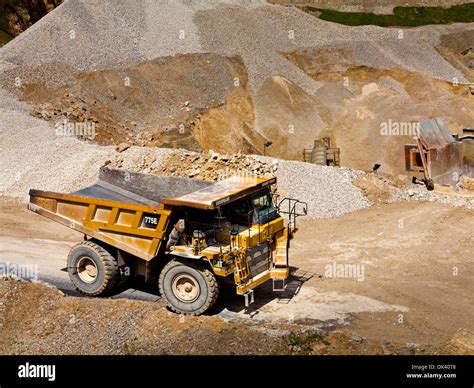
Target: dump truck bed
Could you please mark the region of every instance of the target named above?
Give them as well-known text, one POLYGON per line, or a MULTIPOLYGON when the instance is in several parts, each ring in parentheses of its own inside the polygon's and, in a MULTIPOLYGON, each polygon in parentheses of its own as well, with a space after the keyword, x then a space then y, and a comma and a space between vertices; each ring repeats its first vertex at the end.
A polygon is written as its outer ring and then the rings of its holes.
POLYGON ((100 168, 98 182, 93 185, 80 190, 71 194, 92 198, 102 199, 128 203, 141 204, 152 206, 158 206, 164 198, 170 198, 182 196, 199 190, 212 185, 212 182, 209 182, 179 177, 169 177, 150 174, 144 174, 104 168, 100 168))
POLYGON ((275 182, 275 178, 267 179, 254 178, 236 179, 215 183, 175 177, 164 177, 148 174, 142 174, 104 168, 100 170, 98 183, 70 194, 64 194, 30 189, 30 198, 29 209, 35 212, 112 246, 148 261, 156 256, 166 235, 173 207, 178 206, 187 206, 208 209, 215 207, 220 201, 224 204, 237 199, 252 192, 260 190, 268 184, 275 182))
POLYGON ((132 203, 72 194, 64 194, 34 190, 30 190, 30 202, 27 206, 30 210, 103 242, 148 261, 152 259, 158 251, 170 218, 171 210, 164 208, 162 204, 155 207, 142 204, 132 203))
POLYGON ((171 213, 171 208, 161 204, 162 199, 168 196, 184 195, 211 185, 213 183, 174 177, 163 177, 102 168, 99 173, 99 181, 93 185, 70 194, 66 194, 35 190, 30 190, 30 198, 29 209, 37 213, 60 223, 91 237, 102 241, 124 251, 148 261, 155 257, 160 247, 168 225, 171 213))

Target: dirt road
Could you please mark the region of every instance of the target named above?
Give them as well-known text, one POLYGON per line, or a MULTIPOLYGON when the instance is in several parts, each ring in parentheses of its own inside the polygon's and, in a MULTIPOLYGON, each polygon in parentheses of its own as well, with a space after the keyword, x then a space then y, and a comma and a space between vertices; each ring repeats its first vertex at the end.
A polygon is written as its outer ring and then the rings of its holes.
MULTIPOLYGON (((268 332, 272 330, 291 332, 312 329, 329 335, 331 346, 319 341, 310 348, 313 353, 474 353, 474 311, 470 308, 474 291, 474 240, 472 234, 474 227, 474 211, 454 208, 436 203, 405 202, 396 204, 375 206, 341 218, 301 222, 297 237, 292 242, 290 263, 293 268, 293 278, 284 294, 273 294, 268 286, 257 289, 254 304, 246 311, 242 299, 229 292, 224 292, 209 318, 218 319, 268 332)), ((24 203, 4 197, 0 204, 0 261, 21 264, 37 264, 40 279, 53 284, 69 295, 78 296, 69 283, 67 273, 63 271, 69 247, 83 238, 79 234, 27 211, 24 203)), ((163 308, 164 304, 155 290, 131 290, 113 297, 142 300, 144 310, 148 309, 152 300, 154 308, 163 308)), ((262 352, 281 352, 281 347, 273 347, 262 352)), ((304 344, 305 339, 292 342, 304 344)))

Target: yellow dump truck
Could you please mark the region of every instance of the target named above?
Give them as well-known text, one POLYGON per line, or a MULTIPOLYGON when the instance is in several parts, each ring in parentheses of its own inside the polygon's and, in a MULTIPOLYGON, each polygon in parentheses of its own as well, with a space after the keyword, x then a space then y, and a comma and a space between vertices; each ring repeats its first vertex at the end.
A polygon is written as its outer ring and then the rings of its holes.
POLYGON ((170 308, 178 313, 199 315, 211 308, 218 296, 220 285, 227 284, 235 288, 237 294, 245 296, 246 306, 254 300, 252 289, 272 279, 274 291, 284 290, 289 273, 289 243, 296 229, 296 218, 307 213, 306 204, 295 199, 285 198, 278 200, 274 193, 276 178, 236 177, 214 183, 175 177, 166 177, 101 168, 98 183, 70 194, 30 190, 29 210, 67 226, 83 234, 84 240, 72 248, 67 258, 67 267, 70 279, 79 292, 89 296, 109 295, 128 279, 142 277, 146 282, 157 281, 161 295, 165 298, 170 308), (286 223, 281 214, 286 214, 286 223))

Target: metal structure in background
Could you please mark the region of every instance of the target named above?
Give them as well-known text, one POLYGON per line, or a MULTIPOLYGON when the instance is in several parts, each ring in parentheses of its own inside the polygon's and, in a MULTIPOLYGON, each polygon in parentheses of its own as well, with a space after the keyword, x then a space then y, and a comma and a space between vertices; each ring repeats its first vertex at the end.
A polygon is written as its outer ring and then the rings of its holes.
POLYGON ((331 141, 329 137, 324 137, 324 138, 315 140, 313 148, 307 148, 303 150, 303 161, 306 162, 321 165, 340 167, 340 149, 338 148, 331 147, 331 141))
POLYGON ((406 170, 416 173, 423 173, 423 179, 427 187, 433 188, 435 183, 442 186, 455 186, 462 175, 470 177, 473 177, 474 149, 474 144, 471 138, 473 136, 454 137, 444 123, 438 118, 424 121, 420 125, 419 136, 416 138, 417 144, 405 144, 405 160, 406 170))

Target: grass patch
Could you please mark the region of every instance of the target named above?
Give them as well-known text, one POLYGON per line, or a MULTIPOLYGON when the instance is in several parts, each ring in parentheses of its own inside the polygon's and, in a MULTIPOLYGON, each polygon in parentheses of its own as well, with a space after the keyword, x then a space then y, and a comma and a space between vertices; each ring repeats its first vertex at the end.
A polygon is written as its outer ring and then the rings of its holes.
POLYGON ((474 22, 474 3, 455 5, 449 7, 406 7, 398 6, 394 8, 392 15, 381 15, 372 13, 354 12, 345 12, 309 7, 303 7, 303 10, 309 13, 320 13, 319 18, 328 21, 351 26, 374 25, 384 27, 415 27, 432 24, 467 23, 474 22))
POLYGON ((289 336, 289 342, 291 346, 300 348, 303 350, 310 350, 313 343, 317 342, 322 343, 328 347, 331 343, 327 340, 325 335, 315 331, 309 331, 304 333, 299 333, 291 332, 289 336))

